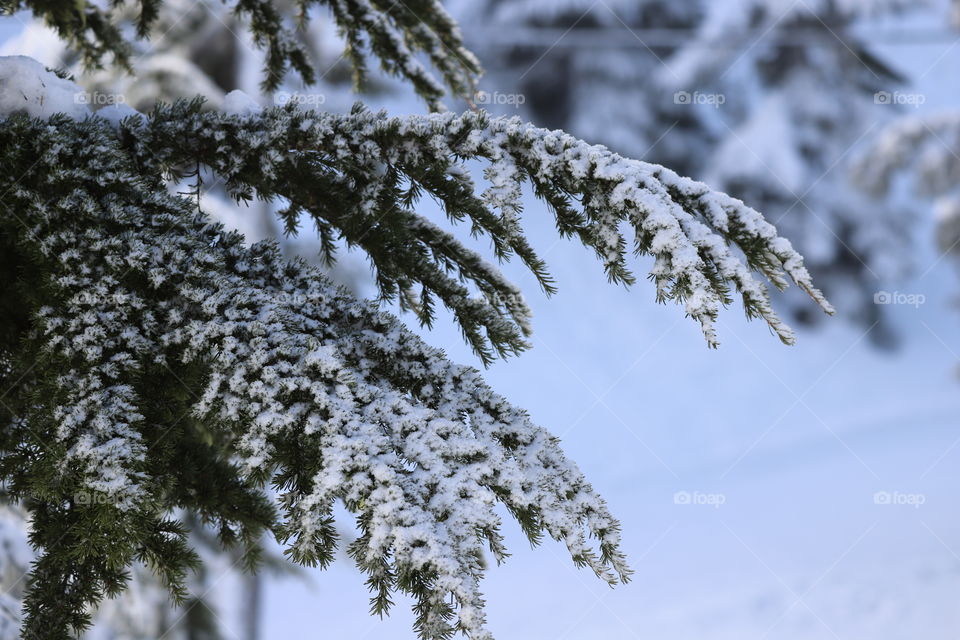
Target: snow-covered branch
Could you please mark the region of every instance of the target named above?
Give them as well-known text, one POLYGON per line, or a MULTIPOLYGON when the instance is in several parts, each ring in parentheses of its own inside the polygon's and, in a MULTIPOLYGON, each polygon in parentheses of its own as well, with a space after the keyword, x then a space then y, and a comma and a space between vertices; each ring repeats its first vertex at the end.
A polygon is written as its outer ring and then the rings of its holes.
MULTIPOLYGON (((434 295, 451 308, 480 357, 521 349, 528 313, 515 286, 454 236, 412 211, 421 191, 441 200, 449 216, 492 238, 499 259, 517 254, 549 289, 549 278, 521 232, 519 183, 527 180, 552 209, 560 234, 574 236, 598 255, 612 281, 630 283, 626 249, 651 256, 659 298, 679 301, 714 343, 714 318, 737 290, 749 314, 762 317, 785 342, 793 336, 772 310, 761 276, 780 288, 791 278, 828 312, 829 305, 811 283, 800 257, 762 216, 742 203, 656 165, 630 160, 564 134, 476 113, 391 118, 359 109, 346 116, 276 108, 260 113, 236 95, 227 97, 234 114, 203 112, 199 102, 162 106, 150 115, 48 115, 79 89, 35 68, 39 83, 18 83, 23 100, 0 102, 0 180, 7 212, 0 220, 4 275, 17 293, 8 332, 0 334, 11 389, 2 407, 8 425, 0 471, 32 515, 31 543, 40 550, 25 593, 25 635, 61 638, 90 624, 90 606, 124 589, 135 560, 149 565, 181 602, 187 571, 199 562, 177 510, 186 509, 217 529, 222 544, 248 546, 251 563, 263 530, 271 529, 300 564, 330 563, 337 543, 332 514, 337 501, 354 514, 362 536, 347 550, 368 578, 375 611, 386 611, 396 590, 415 597, 416 628, 423 638, 445 638, 458 629, 472 638, 488 638, 480 589, 485 547, 498 562, 506 556, 496 504, 503 504, 534 543, 545 534, 565 544, 574 561, 611 583, 629 578, 616 519, 552 436, 488 387, 474 369, 455 365, 374 304, 356 299, 301 262, 286 262, 272 242, 247 245, 196 208, 195 202, 165 190, 164 174, 200 164, 210 167, 235 197, 285 198, 291 205, 282 215, 291 226, 305 211, 315 220, 329 252, 336 237, 363 248, 373 261, 384 296, 401 295, 428 322, 434 295), (481 194, 462 163, 482 160, 488 186, 481 194), (280 495, 276 506, 266 492, 268 482, 280 495)), ((0 73, 13 78, 30 62, 5 58, 0 73)))
MULTIPOLYGON (((612 581, 628 574, 618 547, 617 522, 552 437, 484 385, 477 372, 451 364, 390 317, 334 288, 319 272, 283 261, 272 244, 249 247, 141 174, 105 122, 53 120, 53 126, 16 117, 0 125, 3 169, 29 168, 10 190, 16 217, 5 217, 4 226, 31 255, 45 291, 31 340, 41 394, 23 406, 17 434, 23 444, 6 470, 15 477, 14 489, 34 496, 40 534, 33 539, 45 549, 27 596, 28 629, 86 623, 81 606, 123 586, 121 568, 142 552, 176 585, 185 566, 180 530, 162 516, 172 503, 192 503, 188 467, 180 478, 156 475, 160 463, 204 432, 231 441, 241 485, 253 487, 274 475, 284 499, 283 537, 291 540, 291 555, 301 562, 325 562, 336 543, 329 512, 338 498, 354 511, 365 534, 350 550, 386 602, 388 592, 398 588, 417 596, 421 609, 419 626, 424 637, 443 637, 451 594, 459 605, 458 623, 473 637, 486 637, 478 581, 482 571, 481 540, 502 558, 495 502, 504 502, 534 538, 542 531, 566 543, 574 559, 612 581), (80 575, 83 587, 58 610, 46 598, 63 585, 49 580, 63 572, 80 575), (63 510, 61 502, 82 490, 103 497, 63 510), (155 376, 180 377, 186 386, 169 397, 155 376), (59 522, 72 523, 67 536, 57 535, 59 522), (189 407, 189 417, 170 412, 177 405, 189 407), (90 526, 101 533, 92 543, 85 538, 90 526), (587 541, 590 534, 598 540, 596 552, 587 541)), ((222 502, 220 518, 235 522, 234 504, 222 502)))
MULTIPOLYGON (((324 235, 338 236, 365 249, 375 266, 382 293, 389 298, 420 284, 419 300, 439 298, 454 312, 471 344, 487 360, 486 339, 501 354, 523 348, 522 335, 527 332, 527 311, 515 287, 477 255, 460 246, 456 239, 410 210, 421 191, 437 197, 453 222, 469 219, 474 230, 490 235, 499 259, 516 253, 549 291, 552 287, 544 265, 527 243, 520 224, 520 183, 530 181, 536 194, 552 208, 560 234, 575 237, 595 251, 612 281, 630 283, 634 279, 626 263, 627 249, 656 258, 650 277, 656 282, 658 299, 681 301, 687 314, 699 321, 710 344, 717 342, 713 323, 732 290, 739 292, 749 315, 763 318, 785 342, 793 342, 792 332, 774 313, 759 275, 782 288, 790 277, 829 312, 830 307, 814 287, 797 253, 759 213, 736 200, 664 168, 623 157, 563 133, 536 128, 515 119, 493 119, 480 112, 396 118, 360 110, 347 116, 279 109, 243 117, 200 112, 198 104, 160 108, 146 123, 129 121, 123 137, 141 163, 158 163, 160 169, 194 161, 209 165, 238 197, 286 198, 292 203, 286 214, 291 227, 303 210, 311 215, 324 235), (484 162, 489 187, 480 194, 462 163, 475 158, 484 162), (445 274, 449 268, 481 290, 483 297, 471 299, 465 286, 445 274), (744 264, 730 245, 739 248, 747 258, 744 264)), ((430 322, 430 304, 420 304, 421 320, 430 322)))

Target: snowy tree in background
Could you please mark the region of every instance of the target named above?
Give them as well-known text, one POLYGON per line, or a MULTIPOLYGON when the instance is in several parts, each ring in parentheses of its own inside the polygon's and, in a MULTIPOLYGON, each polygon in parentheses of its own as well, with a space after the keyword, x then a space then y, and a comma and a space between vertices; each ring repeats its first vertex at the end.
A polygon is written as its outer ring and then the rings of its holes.
MULTIPOLYGON (((874 198, 873 202, 887 198, 901 184, 919 198, 932 201, 936 224, 936 239, 941 255, 951 258, 960 265, 960 155, 960 110, 952 110, 929 116, 904 115, 886 126, 859 157, 853 167, 853 178, 858 187, 874 198)), ((953 1, 950 19, 953 26, 960 27, 960 2, 953 1)))
POLYGON ((885 196, 899 183, 906 182, 918 196, 933 201, 937 224, 937 240, 941 253, 960 259, 960 157, 960 112, 947 112, 931 117, 905 117, 887 127, 854 167, 854 178, 866 192, 877 197, 885 196))
MULTIPOLYGON (((878 123, 897 117, 891 97, 900 94, 904 79, 875 55, 852 30, 860 19, 902 10, 904 3, 895 1, 841 2, 830 0, 785 5, 771 0, 743 0, 741 11, 714 11, 701 28, 700 42, 695 42, 670 65, 689 90, 724 96, 727 115, 733 119, 705 169, 704 178, 764 211, 803 251, 811 271, 845 314, 872 328, 870 336, 875 344, 886 345, 895 340, 872 298, 880 283, 903 277, 908 268, 910 252, 903 239, 911 237, 912 218, 903 209, 883 202, 871 202, 849 183, 849 165, 856 146, 879 131, 878 123), (757 32, 770 34, 757 40, 757 32)), ((800 300, 790 302, 800 320, 814 320, 800 300)))
POLYGON ((701 22, 705 9, 700 1, 672 2, 665 0, 614 0, 600 3, 583 0, 494 0, 476 1, 464 0, 452 2, 451 10, 462 20, 487 26, 467 34, 467 38, 484 52, 484 61, 491 71, 483 83, 485 94, 518 92, 529 115, 544 126, 563 128, 583 138, 603 144, 621 153, 642 154, 645 160, 667 164, 682 174, 693 175, 714 142, 710 133, 686 105, 679 104, 655 80, 664 63, 684 45, 683 37, 675 34, 692 31, 701 22), (649 43, 630 32, 657 33, 649 43))
MULTIPOLYGON (((911 218, 900 208, 870 201, 848 180, 851 151, 879 131, 879 124, 898 115, 890 98, 903 90, 905 80, 873 53, 854 28, 866 20, 896 15, 919 4, 895 0, 810 0, 802 3, 773 0, 737 0, 733 2, 593 1, 487 0, 461 10, 467 15, 491 15, 503 37, 475 37, 476 45, 498 66, 489 91, 520 91, 532 117, 606 144, 619 152, 662 163, 714 185, 765 212, 802 251, 815 278, 848 316, 868 328, 874 344, 888 345, 896 341, 872 298, 880 282, 900 279, 912 264, 903 239, 910 237, 911 218)), ((800 322, 811 323, 818 319, 801 299, 787 295, 783 302, 800 322)))
MULTIPOLYGON (((827 312, 833 310, 812 283, 799 255, 759 213, 737 200, 657 165, 631 160, 564 134, 477 112, 393 118, 358 106, 347 115, 286 106, 262 110, 242 93, 226 96, 223 112, 205 109, 201 100, 160 104, 145 116, 128 107, 90 112, 81 88, 26 57, 0 60, 0 188, 6 213, 0 231, 6 287, 0 336, 5 421, 0 470, 15 506, 30 515, 29 541, 38 552, 24 587, 22 633, 26 638, 66 638, 90 624, 94 607, 129 587, 131 572, 143 564, 165 584, 174 603, 188 599, 188 575, 202 575, 204 564, 187 535, 191 518, 216 531, 217 542, 255 570, 264 532, 273 534, 296 564, 326 566, 339 543, 332 512, 338 502, 354 515, 359 536, 346 550, 367 578, 374 613, 388 612, 395 592, 412 595, 419 636, 489 638, 479 586, 488 553, 499 562, 507 557, 495 506, 502 503, 533 543, 546 534, 566 545, 573 560, 612 584, 629 578, 615 517, 550 434, 486 386, 476 370, 454 364, 377 306, 392 301, 427 326, 441 304, 484 364, 526 350, 531 318, 521 293, 492 263, 414 209, 424 194, 441 202, 450 221, 489 239, 495 259, 520 259, 549 293, 555 284, 523 234, 519 199, 524 182, 549 206, 560 235, 576 239, 596 255, 612 282, 633 283, 627 253, 648 256, 658 301, 679 303, 714 346, 719 311, 739 297, 749 317, 762 318, 786 344, 794 335, 775 313, 764 281, 781 290, 793 281, 827 312), (202 167, 222 181, 232 198, 282 203, 278 219, 292 233, 305 215, 316 227, 324 260, 346 244, 368 255, 379 290, 379 301, 361 301, 303 262, 286 260, 272 241, 251 245, 210 218, 192 197, 169 192, 164 180, 202 167), (470 177, 467 161, 485 166, 483 185, 470 177)), ((359 79, 372 52, 386 71, 408 80, 431 107, 442 112, 445 92, 466 100, 475 95, 479 64, 463 45, 457 26, 434 0, 406 4, 325 2, 342 32, 359 79)), ((7 11, 26 7, 50 23, 89 65, 131 63, 131 45, 117 25, 121 6, 4 2, 7 11)), ((290 22, 269 1, 243 0, 233 10, 265 52, 264 88, 275 89, 290 68, 311 82, 316 73, 290 22)), ((161 9, 157 1, 144 3, 136 21, 141 37, 149 32, 161 9)))

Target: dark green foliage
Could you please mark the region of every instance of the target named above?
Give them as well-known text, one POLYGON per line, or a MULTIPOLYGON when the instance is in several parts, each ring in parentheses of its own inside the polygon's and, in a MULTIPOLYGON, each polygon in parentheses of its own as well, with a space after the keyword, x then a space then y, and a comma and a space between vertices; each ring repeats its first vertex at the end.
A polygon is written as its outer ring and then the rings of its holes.
MULTIPOLYGON (((266 54, 263 89, 275 91, 288 71, 293 70, 308 84, 314 83, 316 72, 306 50, 296 37, 297 23, 306 20, 310 13, 319 9, 329 9, 347 43, 346 55, 353 64, 357 85, 362 84, 366 74, 366 57, 376 56, 387 73, 406 79, 431 106, 439 108, 445 85, 458 97, 469 99, 473 94, 480 67, 475 57, 464 47, 457 27, 437 0, 406 0, 400 3, 377 0, 299 0, 290 4, 265 0, 237 0, 232 9, 240 21, 248 26, 255 42, 266 54), (417 60, 421 54, 440 72, 442 84, 417 60)), ((129 69, 134 56, 133 46, 124 38, 123 3, 100 3, 89 0, 0 0, 0 12, 7 15, 26 9, 43 20, 77 51, 90 68, 113 63, 129 69)), ((142 39, 152 36, 151 28, 157 21, 164 0, 140 0, 140 13, 134 24, 136 36, 142 39)))

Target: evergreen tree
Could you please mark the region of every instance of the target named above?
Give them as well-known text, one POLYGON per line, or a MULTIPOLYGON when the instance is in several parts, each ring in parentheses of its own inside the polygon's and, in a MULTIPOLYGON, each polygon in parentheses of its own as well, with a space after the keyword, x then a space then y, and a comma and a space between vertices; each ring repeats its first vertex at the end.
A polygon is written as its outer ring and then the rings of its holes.
MULTIPOLYGON (((51 68, 65 69, 86 91, 93 108, 119 103, 147 112, 159 102, 203 95, 206 109, 220 109, 231 90, 257 91, 258 70, 264 62, 262 52, 250 47, 247 35, 226 5, 172 0, 160 6, 146 40, 132 42, 131 72, 111 65, 96 70, 85 67, 75 51, 41 20, 28 20, 21 34, 4 43, 0 51, 32 56, 51 68)), ((223 552, 204 526, 186 513, 192 543, 216 576, 216 580, 204 580, 198 575, 187 581, 190 595, 184 612, 171 608, 164 588, 145 569, 132 572, 132 585, 123 595, 98 609, 89 637, 107 640, 152 640, 161 636, 169 640, 207 637, 228 638, 231 626, 244 629, 247 640, 256 640, 263 578, 259 572, 241 572, 235 554, 223 552), (218 606, 237 592, 238 582, 244 592, 243 619, 234 623, 218 606)), ((280 235, 272 203, 255 202, 238 212, 213 176, 202 170, 201 175, 187 177, 174 187, 183 192, 197 182, 201 209, 226 225, 241 231, 249 242, 277 236, 285 255, 303 254, 309 262, 315 255, 308 243, 280 235)), ((306 48, 315 67, 327 70, 311 90, 322 97, 324 106, 350 106, 348 65, 337 62, 338 52, 330 46, 337 40, 326 20, 313 20, 295 34, 306 48)), ((356 285, 354 273, 364 265, 340 263, 328 270, 331 278, 348 286, 356 285)), ((25 545, 22 509, 0 510, 0 518, 11 517, 10 530, 24 540, 11 541, 16 549, 25 545)), ((139 8, 127 4, 117 15, 121 29, 130 29, 137 20, 139 8)), ((33 557, 15 566, 14 579, 20 577, 33 557)), ((266 561, 273 570, 284 566, 281 558, 267 557, 266 561)), ((292 3, 277 4, 288 16, 295 10, 292 3)), ((278 96, 291 95, 297 88, 285 86, 278 96)))
MULTIPOLYGON (((23 32, 0 47, 5 55, 25 55, 35 58, 50 68, 66 70, 89 94, 91 107, 97 108, 120 102, 145 113, 160 102, 204 96, 206 109, 221 109, 228 93, 235 90, 253 93, 257 88, 259 72, 253 71, 265 63, 263 52, 252 47, 251 39, 227 5, 199 3, 188 0, 170 0, 159 7, 146 39, 132 42, 130 69, 109 65, 95 69, 86 67, 77 52, 69 47, 45 21, 37 19, 27 22, 23 32)), ((314 19, 294 34, 309 56, 312 66, 326 70, 311 89, 313 96, 293 92, 304 90, 288 81, 276 95, 278 102, 294 94, 305 102, 321 102, 327 109, 348 110, 352 102, 348 64, 339 61, 338 41, 327 20, 314 19)), ((252 209, 239 217, 217 181, 207 176, 191 176, 177 188, 186 189, 199 178, 204 183, 199 195, 203 209, 225 223, 243 232, 251 241, 280 236, 284 252, 292 253, 298 248, 294 240, 282 237, 267 203, 254 203, 252 209)), ((135 5, 124 5, 117 15, 120 29, 134 30, 140 13, 135 5)), ((293 15, 295 8, 291 2, 275 3, 285 16, 293 15)), ((335 278, 346 280, 344 273, 334 273, 335 278)))
MULTIPOLYGON (((521 230, 520 186, 527 182, 553 213, 559 233, 594 251, 612 282, 633 283, 626 253, 651 256, 658 301, 677 301, 715 346, 717 314, 738 295, 749 317, 762 318, 786 344, 794 335, 773 310, 764 280, 782 290, 791 279, 829 313, 833 309, 813 286, 800 256, 759 213, 737 200, 659 166, 628 159, 565 134, 475 112, 397 118, 358 107, 344 115, 281 107, 261 110, 235 94, 223 112, 204 110, 201 100, 159 104, 148 116, 120 108, 89 113, 78 86, 24 57, 0 61, 0 186, 6 213, 0 224, 5 287, 0 336, 4 420, 0 470, 12 496, 30 514, 30 543, 38 550, 24 591, 24 638, 65 638, 91 624, 91 608, 128 587, 132 568, 141 562, 162 579, 177 603, 187 599, 186 577, 203 565, 187 534, 190 518, 215 529, 218 542, 256 569, 263 532, 274 534, 297 564, 326 566, 338 543, 331 510, 338 501, 354 514, 361 536, 347 548, 371 588, 373 613, 388 612, 395 591, 414 596, 417 632, 422 638, 487 637, 480 586, 486 548, 498 562, 506 557, 495 504, 503 504, 533 543, 546 534, 566 545, 574 561, 612 584, 629 577, 616 519, 552 436, 485 385, 478 371, 452 363, 372 302, 359 300, 301 261, 286 261, 272 241, 248 245, 199 210, 196 200, 167 191, 163 180, 205 167, 235 199, 284 202, 278 218, 293 233, 304 215, 318 228, 322 257, 332 261, 339 243, 364 251, 374 270, 381 303, 393 301, 428 326, 443 303, 483 364, 528 348, 529 312, 518 289, 491 263, 414 209, 424 194, 441 202, 450 221, 489 239, 496 259, 519 258, 549 293, 555 285, 521 230), (468 161, 485 165, 483 187, 467 171, 468 161)), ((445 90, 466 100, 474 94, 479 65, 463 45, 457 27, 435 0, 404 3, 325 1, 342 32, 359 79, 372 52, 386 71, 407 79, 432 108, 442 111, 445 90), (428 59, 440 78, 418 60, 428 59)), ((121 6, 82 2, 3 2, 5 11, 28 8, 54 26, 89 64, 129 64, 131 47, 118 23, 121 6)), ((240 0, 233 11, 266 52, 264 87, 277 87, 289 67, 311 81, 309 55, 273 2, 240 0)), ((142 3, 137 33, 147 35, 162 6, 157 0, 142 3)), ((305 17, 314 3, 298 4, 305 17)))
POLYGON ((858 184, 869 194, 876 197, 886 196, 898 184, 906 182, 919 197, 934 201, 934 210, 937 222, 937 243, 942 254, 957 259, 960 255, 960 160, 957 155, 960 150, 960 111, 948 111, 932 117, 904 117, 888 126, 854 166, 854 177, 858 184))

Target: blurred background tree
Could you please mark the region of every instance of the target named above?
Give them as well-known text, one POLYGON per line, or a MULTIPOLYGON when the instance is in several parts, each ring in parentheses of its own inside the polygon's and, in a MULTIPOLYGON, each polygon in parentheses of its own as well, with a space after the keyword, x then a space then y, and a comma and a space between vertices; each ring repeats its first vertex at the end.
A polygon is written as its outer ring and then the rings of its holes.
MULTIPOLYGON (((726 2, 641 0, 637 1, 454 0, 454 11, 485 27, 467 35, 490 72, 484 84, 487 92, 519 93, 527 116, 545 126, 560 128, 628 155, 663 164, 720 188, 767 213, 804 253, 810 268, 846 318, 870 330, 869 337, 878 348, 894 348, 898 337, 873 299, 880 282, 905 278, 912 265, 915 214, 899 203, 870 201, 849 179, 849 167, 857 149, 878 133, 883 122, 897 118, 895 99, 908 89, 910 81, 879 55, 861 27, 930 7, 900 0, 780 2, 772 0, 726 2)), ((780 300, 798 322, 813 324, 821 319, 804 308, 802 299, 789 295, 780 300)))

